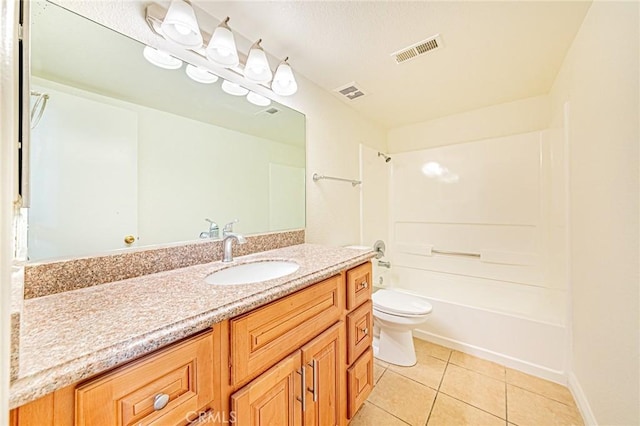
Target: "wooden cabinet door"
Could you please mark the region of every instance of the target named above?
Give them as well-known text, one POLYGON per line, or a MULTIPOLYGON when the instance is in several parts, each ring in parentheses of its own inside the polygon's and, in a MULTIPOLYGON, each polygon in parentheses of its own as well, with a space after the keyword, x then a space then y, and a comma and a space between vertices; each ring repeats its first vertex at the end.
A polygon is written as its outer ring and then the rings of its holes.
POLYGON ((346 316, 347 330, 347 363, 351 364, 363 353, 371 346, 373 339, 373 325, 372 302, 368 301, 346 316))
POLYGON ((373 380, 373 352, 370 347, 347 371, 348 381, 348 418, 351 419, 356 413, 362 404, 367 398, 373 389, 374 385, 373 380))
POLYGON ((180 425, 188 423, 188 416, 210 405, 215 398, 214 382, 213 341, 213 332, 207 332, 174 345, 80 385, 76 390, 76 424, 80 426, 103 425, 180 425), (156 404, 156 398, 166 399, 163 404, 156 404))
POLYGON ((372 266, 371 262, 367 262, 349 270, 346 274, 346 280, 347 284, 346 291, 346 300, 347 298, 346 308, 350 311, 371 298, 373 285, 372 276, 372 266))
POLYGON ((302 385, 301 354, 298 350, 236 392, 231 397, 231 410, 230 417, 236 424, 246 426, 270 426, 274 425, 283 426, 297 426, 302 425, 302 409, 301 405, 302 385))
POLYGON ((333 426, 341 424, 341 405, 345 397, 344 374, 342 374, 344 362, 343 350, 344 328, 344 322, 339 322, 302 347, 303 366, 306 370, 306 382, 305 391, 306 405, 304 413, 305 426, 333 426))

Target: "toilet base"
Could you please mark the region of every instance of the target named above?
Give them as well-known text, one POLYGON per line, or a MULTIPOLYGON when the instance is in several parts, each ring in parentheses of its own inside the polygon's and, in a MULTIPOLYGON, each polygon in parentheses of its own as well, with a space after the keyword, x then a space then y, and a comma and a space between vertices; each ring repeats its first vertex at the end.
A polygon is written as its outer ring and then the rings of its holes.
POLYGON ((412 334, 411 330, 388 330, 384 327, 380 327, 380 337, 374 337, 373 348, 374 346, 374 356, 378 359, 385 362, 400 366, 411 366, 415 365, 417 361, 415 351, 412 334))

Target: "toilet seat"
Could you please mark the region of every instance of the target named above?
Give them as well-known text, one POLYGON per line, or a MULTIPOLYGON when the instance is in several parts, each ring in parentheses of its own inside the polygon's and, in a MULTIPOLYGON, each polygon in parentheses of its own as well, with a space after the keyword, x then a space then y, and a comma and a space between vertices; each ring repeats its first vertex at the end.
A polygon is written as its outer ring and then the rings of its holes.
POLYGON ((390 315, 410 317, 418 317, 428 315, 432 310, 432 306, 427 302, 417 297, 407 294, 385 289, 381 289, 372 294, 373 309, 390 315))

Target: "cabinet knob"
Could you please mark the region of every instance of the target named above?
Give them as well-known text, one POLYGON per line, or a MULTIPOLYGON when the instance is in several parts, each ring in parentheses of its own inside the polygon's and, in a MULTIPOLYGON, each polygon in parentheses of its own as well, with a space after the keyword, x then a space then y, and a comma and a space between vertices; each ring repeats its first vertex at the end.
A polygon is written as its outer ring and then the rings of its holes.
POLYGON ((363 281, 360 285, 360 288, 364 288, 363 289, 368 287, 368 285, 367 281, 363 281))
POLYGON ((162 393, 160 393, 154 397, 154 402, 153 406, 156 411, 163 409, 168 403, 170 398, 168 394, 162 393))
POLYGON ((134 243, 135 241, 135 237, 132 235, 128 235, 124 237, 124 240, 125 244, 129 245, 134 243))
POLYGON ((365 336, 368 335, 368 329, 366 326, 365 328, 361 328, 360 330, 365 336))

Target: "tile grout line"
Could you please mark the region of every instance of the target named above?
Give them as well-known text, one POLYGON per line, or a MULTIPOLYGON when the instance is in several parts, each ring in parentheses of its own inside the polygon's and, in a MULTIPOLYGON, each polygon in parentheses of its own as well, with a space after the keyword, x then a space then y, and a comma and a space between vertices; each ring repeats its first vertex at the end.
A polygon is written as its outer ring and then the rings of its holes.
MULTIPOLYGON (((401 418, 388 411, 382 407, 379 406, 372 402, 367 399, 367 401, 366 402, 385 412, 405 424, 409 426, 412 426, 407 422, 405 421, 401 418)), ((388 364, 387 367, 384 367, 384 370, 378 379, 375 383, 374 386, 378 384, 378 383, 389 369, 390 364, 388 364)), ((381 367, 379 364, 378 365, 381 367)))
POLYGON ((438 394, 442 393, 444 395, 450 398, 460 402, 473 408, 483 412, 501 420, 506 420, 506 419, 499 416, 494 413, 487 411, 487 410, 472 404, 467 401, 461 399, 443 392, 438 392, 438 394))
POLYGON ((436 390, 436 394, 434 398, 434 400, 428 414, 427 419, 425 426, 427 426, 431 417, 434 408, 440 392, 440 388, 444 379, 453 351, 450 351, 446 362, 444 371, 443 371, 441 379, 436 390))
POLYGON ((507 426, 509 425, 508 414, 508 401, 507 384, 506 371, 506 367, 505 369, 505 376, 504 380, 505 392, 505 426, 507 426))
MULTIPOLYGON (((419 381, 410 376, 408 376, 402 373, 402 370, 396 370, 389 368, 386 369, 389 370, 393 373, 401 376, 412 381, 413 382, 418 384, 422 386, 428 387, 430 389, 437 391, 440 385, 439 383, 437 388, 432 386, 419 381)), ((433 357, 429 355, 429 357, 433 358, 439 361, 445 362, 445 370, 446 370, 447 363, 448 362, 439 358, 433 357)), ((440 383, 441 383, 442 379, 441 377, 440 383)), ((394 364, 390 364, 390 366, 392 365, 394 364)), ((443 374, 444 376, 444 371, 443 374)))
MULTIPOLYGON (((464 366, 454 363, 450 363, 455 366, 481 375, 496 380, 500 381, 501 380, 494 377, 496 376, 492 376, 474 369, 464 366)), ((503 379, 504 382, 507 379, 503 379)), ((507 368, 505 367, 504 367, 505 369, 507 368)))
POLYGON ((564 405, 568 407, 572 407, 576 406, 575 402, 572 404, 568 404, 564 402, 531 389, 520 386, 516 384, 510 383, 507 382, 506 384, 513 386, 525 391, 545 398, 550 400, 564 405))
POLYGON ((379 406, 374 403, 367 400, 366 402, 369 404, 370 404, 381 410, 405 424, 410 425, 410 424, 405 421, 401 418, 388 411, 382 407, 379 406))
MULTIPOLYGON (((448 394, 439 390, 444 379, 444 374, 440 385, 438 388, 438 394, 441 393, 464 404, 486 413, 501 420, 506 420, 506 406, 505 409, 505 417, 504 419, 482 408, 472 404, 469 402, 448 394)), ((494 380, 498 380, 493 377, 489 376, 468 368, 455 364, 450 361, 453 350, 450 355, 449 360, 447 363, 447 368, 449 364, 451 364, 459 368, 479 374, 483 376, 494 380)), ((505 388, 506 386, 506 369, 505 371, 505 388)), ((505 396, 506 398, 506 391, 505 396)), ((445 370, 446 373, 446 367, 445 370)))
MULTIPOLYGON (((505 369, 505 375, 504 379, 505 383, 537 395, 541 396, 545 398, 559 403, 569 407, 576 407, 575 401, 571 404, 549 396, 536 390, 529 388, 516 384, 508 382, 506 375, 506 370, 510 368, 505 365, 500 364, 474 356, 465 352, 457 351, 464 354, 481 360, 487 362, 497 365, 505 369)), ((483 375, 483 376, 491 378, 495 380, 501 380, 495 378, 495 377, 474 369, 464 366, 457 364, 454 362, 448 361, 457 367, 483 375)), ((530 374, 531 377, 557 385, 566 388, 568 391, 568 387, 556 382, 549 381, 539 377, 530 374)), ((514 370, 518 372, 526 375, 528 373, 515 369, 514 370)), ((447 348, 451 350, 450 358, 453 353, 454 349, 447 348)))

